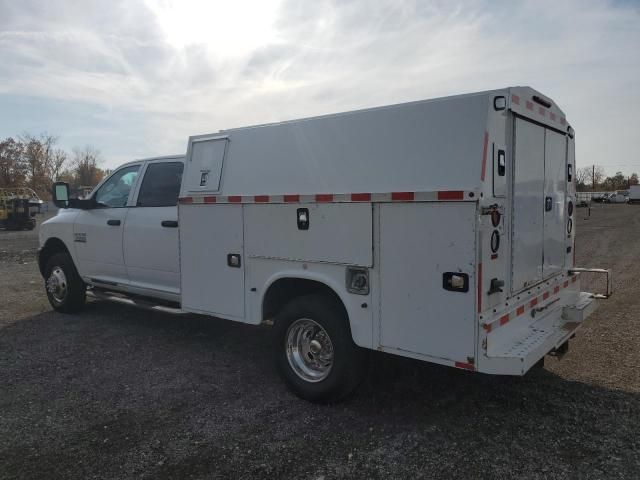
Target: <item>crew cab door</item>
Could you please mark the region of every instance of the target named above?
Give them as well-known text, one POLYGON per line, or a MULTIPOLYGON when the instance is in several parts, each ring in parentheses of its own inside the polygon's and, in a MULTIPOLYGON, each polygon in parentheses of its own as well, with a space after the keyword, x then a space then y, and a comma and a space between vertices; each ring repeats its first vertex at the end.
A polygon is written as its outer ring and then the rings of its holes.
POLYGON ((94 201, 94 207, 80 212, 74 221, 74 244, 78 263, 77 267, 81 275, 97 283, 125 285, 129 282, 125 267, 122 247, 123 229, 128 211, 130 198, 137 181, 140 164, 131 164, 122 167, 114 172, 98 189, 92 197, 94 201))
POLYGON ((181 158, 174 158, 150 161, 145 164, 141 182, 133 206, 129 211, 125 222, 123 246, 124 252, 124 261, 131 286, 148 290, 150 295, 159 292, 178 294, 180 286, 178 252, 178 221, 177 202, 183 170, 183 162, 181 158))

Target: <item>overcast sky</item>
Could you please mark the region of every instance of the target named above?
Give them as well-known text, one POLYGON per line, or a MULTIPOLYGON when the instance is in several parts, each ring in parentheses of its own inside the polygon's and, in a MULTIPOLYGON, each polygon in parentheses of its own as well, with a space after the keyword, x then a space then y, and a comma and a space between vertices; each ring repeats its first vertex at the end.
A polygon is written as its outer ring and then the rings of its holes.
POLYGON ((105 168, 136 158, 185 152, 188 135, 214 132, 220 129, 516 85, 530 85, 556 100, 577 132, 577 166, 596 164, 605 166, 607 173, 640 171, 640 3, 636 1, 574 0, 497 1, 305 0, 216 1, 212 0, 139 0, 113 1, 0 0, 0 137, 46 132, 59 136, 63 148, 92 144, 103 153, 105 168))

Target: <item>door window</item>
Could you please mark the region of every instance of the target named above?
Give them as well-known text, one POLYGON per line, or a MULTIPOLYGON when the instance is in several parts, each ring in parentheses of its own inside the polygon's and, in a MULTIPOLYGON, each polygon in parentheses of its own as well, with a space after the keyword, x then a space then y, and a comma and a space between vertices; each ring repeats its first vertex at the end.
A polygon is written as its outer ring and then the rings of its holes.
POLYGON ((162 163, 153 163, 149 164, 144 175, 137 202, 137 206, 142 207, 153 207, 176 206, 182 178, 183 166, 182 162, 164 162, 162 163))
POLYGON ((95 199, 97 206, 105 208, 112 208, 125 207, 127 203, 130 191, 135 183, 140 165, 135 165, 120 169, 113 174, 96 192, 95 199))

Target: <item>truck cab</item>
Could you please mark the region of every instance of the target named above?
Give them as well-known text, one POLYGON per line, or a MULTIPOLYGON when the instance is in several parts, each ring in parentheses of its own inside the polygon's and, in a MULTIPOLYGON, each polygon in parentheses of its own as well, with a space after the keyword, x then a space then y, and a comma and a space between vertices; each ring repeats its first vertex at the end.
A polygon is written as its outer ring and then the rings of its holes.
POLYGON ((70 282, 83 283, 97 291, 106 290, 177 304, 180 300, 180 286, 178 256, 178 221, 177 202, 184 164, 184 156, 170 156, 133 161, 125 164, 116 169, 95 188, 86 199, 69 199, 69 208, 61 209, 57 215, 42 224, 40 231, 39 267, 46 281, 47 293, 53 306, 65 311, 79 309, 84 301, 84 295, 69 296, 70 282))

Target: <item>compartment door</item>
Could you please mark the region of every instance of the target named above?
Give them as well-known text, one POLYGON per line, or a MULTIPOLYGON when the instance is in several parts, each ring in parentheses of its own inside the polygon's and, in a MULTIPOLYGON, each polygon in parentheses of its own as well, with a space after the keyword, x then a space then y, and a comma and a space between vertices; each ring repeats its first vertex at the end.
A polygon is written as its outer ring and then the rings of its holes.
POLYGON ((219 316, 236 320, 244 320, 245 314, 244 283, 244 272, 245 262, 243 248, 243 205, 179 205, 180 239, 181 294, 183 310, 219 316), (228 255, 240 255, 241 261, 239 266, 229 266, 228 255))
POLYGON ((562 270, 565 264, 566 254, 566 209, 567 163, 566 159, 567 143, 565 135, 546 129, 545 148, 545 187, 544 236, 543 259, 543 277, 546 278, 562 270))
POLYGON ((523 289, 542 280, 543 276, 544 216, 544 208, 545 128, 520 118, 515 118, 514 140, 515 144, 514 153, 512 237, 512 293, 523 289))
POLYGON ((182 195, 196 194, 201 193, 215 193, 219 191, 224 160, 227 149, 228 139, 225 137, 205 137, 199 138, 191 139, 189 144, 182 190, 182 195))
POLYGON ((457 202, 427 203, 380 203, 380 308, 381 320, 380 343, 384 346, 450 360, 466 361, 467 357, 473 357, 475 345, 475 235, 476 203, 457 202), (443 276, 444 272, 460 272, 469 276, 469 289, 465 292, 454 292, 443 289, 443 276))

